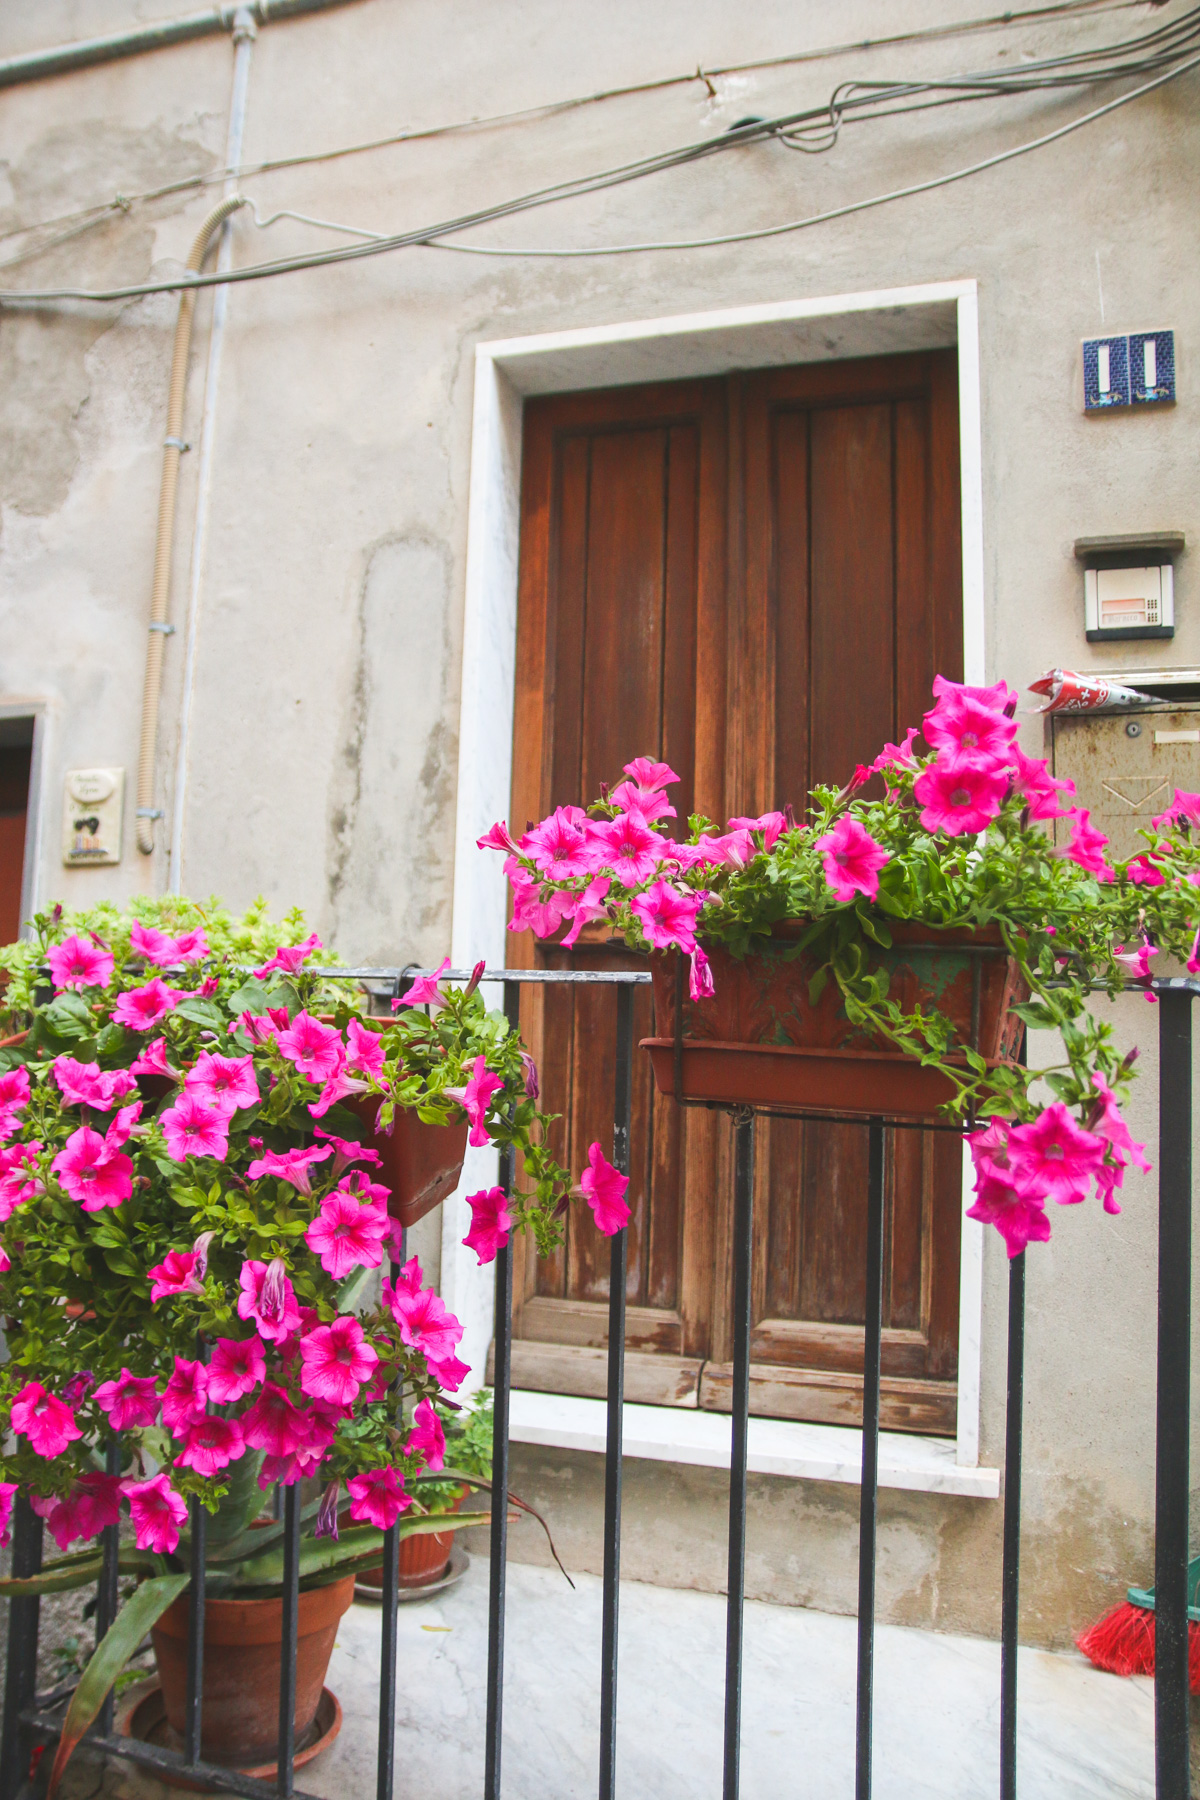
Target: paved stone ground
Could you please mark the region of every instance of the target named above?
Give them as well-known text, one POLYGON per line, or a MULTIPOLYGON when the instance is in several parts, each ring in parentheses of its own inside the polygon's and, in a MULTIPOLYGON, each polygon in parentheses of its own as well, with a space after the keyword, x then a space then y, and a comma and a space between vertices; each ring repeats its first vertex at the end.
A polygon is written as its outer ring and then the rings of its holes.
MULTIPOLYGON (((721 1790, 724 1603, 715 1596, 629 1583, 622 1586, 619 1793, 627 1800, 717 1800, 721 1790)), ((833 1800, 853 1793, 855 1622, 815 1612, 750 1602, 746 1610, 743 1777, 744 1800, 833 1800)), ((506 1800, 583 1800, 595 1793, 601 1583, 578 1576, 574 1593, 555 1571, 514 1563, 509 1572, 504 1778, 506 1800)), ((990 1800, 998 1791, 998 1645, 987 1642, 882 1626, 877 1635, 875 1795, 882 1800, 990 1800)), ((475 1800, 482 1790, 487 1563, 479 1558, 458 1590, 401 1609, 396 1800, 475 1800)), ((1020 1792, 1027 1800, 1153 1800, 1152 1684, 1102 1675, 1077 1656, 1029 1650, 1021 1658, 1020 1792)), ((345 1708, 342 1735, 330 1751, 298 1774, 298 1787, 331 1800, 374 1800, 379 1609, 357 1604, 342 1622, 328 1680, 345 1708)), ((170 1791, 123 1765, 102 1768, 79 1758, 65 1800, 166 1800, 170 1791)))

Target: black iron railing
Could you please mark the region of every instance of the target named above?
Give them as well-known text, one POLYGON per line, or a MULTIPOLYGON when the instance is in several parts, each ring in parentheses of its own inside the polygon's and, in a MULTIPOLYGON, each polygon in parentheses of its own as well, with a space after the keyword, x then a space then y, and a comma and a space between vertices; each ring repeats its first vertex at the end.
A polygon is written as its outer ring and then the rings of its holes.
MULTIPOLYGON (((1157 1340, 1155 1761, 1157 1800, 1189 1800, 1187 1591, 1191 1308, 1191 1010, 1200 982, 1178 979, 1151 982, 1160 1007, 1158 1336, 1157 1340)), ((192 1505, 187 1728, 183 1754, 114 1734, 111 1702, 87 1743, 160 1772, 185 1770, 215 1789, 260 1800, 310 1800, 294 1784, 294 1714, 300 1538, 299 1488, 284 1491, 284 1648, 280 1695, 280 1756, 275 1785, 201 1760, 205 1514, 192 1505)), ((733 1356, 723 1796, 739 1796, 749 1393, 755 1118, 770 1109, 728 1108, 734 1119, 733 1356)), ((866 1299, 860 1523, 855 1798, 870 1800, 871 1770, 884 1199, 883 1117, 868 1120, 866 1299)), ((627 1231, 611 1238, 598 1793, 601 1800, 615 1800, 627 1231)), ((501 1800, 504 1668, 513 1263, 508 1245, 496 1255, 493 1486, 491 1537, 484 1800, 501 1800)), ((1025 1253, 1010 1263, 1001 1632, 1000 1797, 1017 1800, 1017 1666, 1025 1299, 1025 1253)), ((17 1800, 29 1782, 32 1748, 58 1739, 62 1718, 35 1694, 39 1600, 11 1600, 0 1756, 0 1800, 17 1800)), ((629 1173, 634 1037, 633 989, 650 978, 639 971, 531 971, 485 973, 484 981, 503 984, 505 1014, 515 1027, 522 984, 597 984, 615 989, 616 1072, 612 1161, 629 1173)), ((376 1800, 393 1798, 399 1532, 394 1526, 384 1539, 376 1800)), ((14 1511, 12 1574, 27 1577, 42 1568, 42 1523, 22 1498, 14 1511)), ((117 1530, 105 1532, 96 1613, 98 1637, 115 1614, 118 1587, 117 1530)), ((423 970, 364 968, 323 971, 330 976, 386 983, 398 994, 423 970)), ((511 1192, 515 1174, 511 1153, 504 1152, 500 1181, 511 1192)), ((112 1445, 108 1465, 116 1468, 120 1449, 112 1445)), ((450 971, 443 979, 467 980, 467 972, 450 971)))

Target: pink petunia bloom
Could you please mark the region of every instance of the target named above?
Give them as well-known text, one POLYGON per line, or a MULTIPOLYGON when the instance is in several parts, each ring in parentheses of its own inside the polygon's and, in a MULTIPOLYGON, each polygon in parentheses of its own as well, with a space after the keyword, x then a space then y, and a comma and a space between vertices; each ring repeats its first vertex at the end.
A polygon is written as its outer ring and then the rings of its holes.
POLYGON ((340 1100, 350 1094, 364 1094, 369 1092, 369 1083, 366 1079, 349 1074, 347 1065, 344 1061, 329 1079, 325 1081, 317 1101, 309 1104, 308 1111, 314 1119, 321 1118, 340 1100))
POLYGON ((657 761, 640 756, 624 766, 624 773, 644 788, 655 790, 680 781, 681 777, 665 761, 657 761))
POLYGON ((82 1127, 71 1135, 51 1165, 67 1195, 82 1204, 83 1210, 91 1212, 120 1204, 132 1194, 133 1163, 128 1156, 111 1152, 105 1138, 89 1127, 82 1127))
POLYGON ((139 1100, 133 1104, 119 1109, 108 1125, 105 1135, 105 1146, 110 1157, 123 1148, 137 1125, 143 1108, 143 1102, 139 1100))
POLYGON ((194 1251, 169 1251, 163 1261, 147 1270, 148 1278, 152 1281, 151 1298, 152 1304, 163 1298, 185 1293, 198 1294, 203 1292, 202 1281, 196 1269, 197 1257, 194 1251))
POLYGON ((485 1056, 481 1054, 475 1060, 472 1073, 464 1087, 446 1088, 444 1094, 461 1105, 471 1123, 469 1142, 472 1146, 482 1147, 490 1141, 485 1122, 486 1114, 494 1095, 503 1089, 503 1081, 488 1070, 485 1056))
POLYGON ((382 1303, 385 1308, 393 1311, 402 1293, 410 1299, 414 1299, 422 1292, 424 1276, 418 1257, 412 1256, 401 1268, 394 1285, 388 1276, 383 1279, 382 1288, 382 1303))
POLYGON ((164 1037, 152 1041, 145 1046, 131 1065, 129 1071, 130 1075, 147 1074, 159 1075, 170 1079, 179 1080, 179 1073, 169 1065, 167 1060, 168 1048, 164 1037))
POLYGON ((341 1036, 336 1027, 325 1025, 305 1011, 299 1011, 288 1029, 278 1032, 276 1041, 281 1054, 294 1064, 308 1079, 319 1085, 328 1080, 340 1066, 344 1055, 341 1036))
POLYGON ((287 1018, 285 1009, 283 1025, 279 1027, 271 1018, 271 1008, 266 1014, 243 1011, 236 1021, 231 1021, 228 1029, 231 1034, 237 1031, 253 1044, 264 1044, 273 1037, 277 1029, 286 1028, 287 1018))
POLYGON ((96 1389, 95 1401, 107 1417, 114 1432, 155 1425, 159 1416, 160 1404, 156 1379, 152 1376, 139 1378, 123 1367, 119 1378, 104 1383, 96 1389))
POLYGON ((591 868, 610 867, 619 880, 629 887, 648 881, 654 876, 664 852, 664 840, 650 829, 644 816, 635 810, 620 814, 610 822, 588 824, 588 835, 593 854, 591 868))
POLYGON ((346 1140, 317 1126, 314 1134, 328 1143, 334 1151, 333 1174, 337 1179, 351 1163, 360 1162, 380 1167, 381 1158, 377 1152, 364 1144, 351 1140, 346 1140))
POLYGON ((1019 695, 1002 680, 990 687, 976 686, 954 682, 939 674, 934 677, 932 689, 936 700, 949 703, 958 698, 975 703, 990 712, 1011 715, 1018 703, 1019 695))
POLYGON ((136 920, 130 929, 130 946, 135 955, 141 956, 144 960, 159 967, 166 967, 180 960, 176 940, 152 926, 146 926, 136 920))
POLYGON ((388 1232, 387 1210, 363 1204, 341 1188, 323 1199, 319 1213, 306 1230, 305 1240, 331 1278, 339 1282, 355 1267, 378 1267, 383 1261, 383 1244, 388 1232))
POLYGON ((49 947, 47 959, 55 989, 73 988, 79 990, 90 987, 106 987, 112 978, 115 964, 112 954, 102 947, 75 934, 65 939, 63 944, 49 947))
POLYGON ((438 1359, 426 1356, 426 1361, 430 1374, 441 1389, 447 1392, 455 1392, 461 1387, 463 1382, 471 1372, 470 1366, 453 1355, 438 1359))
POLYGON ((1131 1162, 1144 1173, 1150 1172, 1152 1166, 1145 1156, 1145 1146, 1133 1140, 1121 1113, 1114 1093, 1101 1073, 1095 1072, 1091 1079, 1100 1097, 1091 1119, 1092 1128, 1108 1147, 1105 1162, 1097 1172, 1096 1181, 1106 1211, 1115 1213, 1121 1210, 1113 1197, 1115 1189, 1123 1185, 1124 1172, 1131 1162))
POLYGON ((1041 1204, 1010 1179, 1006 1180, 996 1175, 985 1175, 977 1184, 975 1201, 965 1214, 968 1218, 995 1225, 1004 1239, 1009 1258, 1015 1257, 1032 1241, 1047 1241, 1051 1234, 1050 1223, 1041 1204))
POLYGON ((608 803, 625 812, 637 810, 650 824, 660 819, 677 817, 676 809, 661 790, 644 787, 632 780, 624 780, 607 795, 608 803))
POLYGON ((928 745, 951 758, 968 757, 1000 763, 1008 763, 1017 725, 1002 710, 982 702, 956 684, 947 684, 937 704, 923 719, 923 735, 928 745))
POLYGON ((35 1140, 0 1150, 0 1224, 6 1223, 16 1208, 45 1190, 37 1172, 39 1155, 43 1147, 40 1141, 35 1140))
POLYGON ((199 962, 211 954, 204 927, 194 927, 179 935, 174 942, 177 960, 187 963, 199 962))
POLYGON ((304 963, 313 952, 325 947, 319 937, 314 932, 298 946, 280 946, 266 963, 253 971, 256 977, 264 979, 275 970, 291 975, 300 971, 304 963))
POLYGON ((731 830, 739 829, 751 832, 762 831, 764 840, 764 848, 769 852, 787 827, 786 815, 778 811, 771 811, 757 817, 739 817, 730 819, 727 824, 731 830))
POLYGON ((1056 850, 1054 855, 1071 860, 1086 871, 1103 880, 1111 879, 1112 872, 1101 853, 1109 841, 1106 836, 1090 824, 1090 814, 1087 809, 1071 808, 1061 816, 1072 821, 1072 836, 1069 844, 1056 850))
POLYGON ((112 1013, 113 1022, 124 1025, 136 1031, 148 1031, 161 1022, 176 1006, 181 995, 166 985, 159 976, 142 987, 120 994, 112 1013))
POLYGON ((49 1393, 40 1382, 33 1381, 26 1384, 12 1401, 10 1420, 13 1432, 27 1437, 34 1453, 50 1460, 61 1454, 68 1443, 82 1436, 71 1408, 49 1393))
POLYGON ((1008 754, 1008 762, 1013 771, 1014 792, 1024 798, 1031 821, 1049 821, 1064 816, 1067 810, 1061 801, 1074 799, 1076 791, 1072 781, 1051 776, 1047 760, 1027 758, 1014 742, 1008 754))
POLYGON ((444 1003, 444 998, 437 986, 438 982, 451 967, 451 960, 447 955, 433 975, 419 976, 404 995, 392 1003, 393 1012, 428 1004, 439 1009, 444 1003))
POLYGON ((923 770, 913 785, 914 797, 922 807, 921 825, 927 832, 941 831, 951 836, 979 833, 998 816, 1009 786, 1009 772, 992 762, 963 758, 947 764, 937 763, 923 770))
POLYGON ((263 1381, 265 1374, 265 1358, 261 1341, 256 1335, 243 1340, 219 1338, 214 1346, 208 1367, 208 1396, 215 1405, 228 1405, 248 1395, 263 1381))
POLYGON ((683 892, 666 881, 658 880, 632 901, 631 907, 648 942, 655 948, 677 947, 687 955, 696 949, 695 931, 696 919, 703 902, 701 895, 683 892))
POLYGON ((1135 885, 1160 886, 1166 883, 1166 876, 1153 860, 1153 852, 1143 852, 1136 856, 1126 865, 1125 874, 1128 881, 1135 885))
POLYGON ((698 944, 691 954, 689 977, 689 994, 692 1001, 696 1002, 712 998, 716 992, 709 959, 698 944))
POLYGON ((11 1539, 11 1526, 13 1510, 18 1489, 18 1483, 0 1482, 0 1547, 7 1547, 11 1539))
POLYGON ((391 1465, 349 1478, 346 1485, 351 1499, 350 1514, 355 1521, 368 1523, 383 1531, 389 1530, 401 1513, 412 1504, 411 1496, 405 1492, 401 1481, 391 1465))
POLYGON ((1169 829, 1172 825, 1186 821, 1191 824, 1200 824, 1200 793, 1193 793, 1175 788, 1171 805, 1166 812, 1152 819, 1152 827, 1156 830, 1169 829))
POLYGON ((176 1356, 174 1368, 163 1392, 161 1401, 163 1424, 176 1436, 206 1415, 208 1373, 206 1365, 198 1360, 189 1360, 176 1356))
POLYGON ((467 1197, 466 1202, 472 1213, 472 1224, 462 1243, 474 1251, 480 1266, 494 1261, 497 1251, 508 1243, 513 1221, 507 1206, 507 1197, 501 1187, 495 1186, 467 1197))
POLYGON ((871 764, 867 765, 863 773, 864 780, 876 773, 883 773, 896 768, 912 770, 916 765, 913 745, 920 734, 916 727, 909 727, 903 744, 886 743, 881 751, 871 764))
POLYGON ((150 1479, 142 1481, 126 1480, 121 1483, 121 1490, 128 1499, 137 1548, 161 1555, 173 1553, 178 1545, 181 1528, 188 1518, 187 1502, 173 1490, 166 1472, 160 1472, 150 1479))
MULTIPOLYGON (((136 1089, 136 1082, 132 1073, 124 1070, 102 1071, 98 1063, 83 1064, 64 1053, 55 1058, 51 1066, 51 1073, 67 1105, 88 1106, 102 1112, 110 1111, 116 1101, 136 1089)), ((26 1098, 28 1094, 28 1083, 26 1075, 26 1098)))
POLYGON ((159 1121, 166 1139, 167 1151, 172 1160, 182 1162, 190 1156, 209 1157, 224 1162, 228 1151, 229 1114, 186 1092, 180 1092, 173 1105, 161 1114, 159 1121))
POLYGON ((67 1496, 54 1499, 42 1516, 61 1551, 66 1552, 75 1541, 94 1539, 101 1531, 119 1523, 121 1487, 118 1477, 91 1470, 78 1478, 67 1496))
POLYGON ((330 1325, 316 1328, 300 1341, 301 1367, 300 1385, 303 1392, 317 1399, 348 1406, 356 1400, 361 1386, 371 1376, 379 1361, 377 1354, 366 1341, 361 1325, 353 1315, 341 1314, 330 1325))
POLYGON ((185 1091, 211 1109, 231 1116, 237 1110, 256 1106, 261 1100, 252 1056, 230 1057, 202 1050, 185 1078, 185 1091))
POLYGON ((423 1399, 416 1406, 413 1417, 413 1427, 403 1447, 406 1455, 418 1454, 422 1457, 424 1468, 434 1474, 444 1467, 445 1435, 442 1423, 432 1405, 427 1399, 423 1399))
POLYGON ((74 1409, 83 1403, 95 1385, 95 1377, 91 1370, 81 1369, 69 1378, 63 1388, 61 1398, 65 1404, 74 1409))
POLYGON ((241 1319, 254 1318, 260 1336, 268 1341, 277 1343, 288 1337, 300 1325, 300 1313, 293 1288, 281 1259, 277 1258, 269 1265, 253 1260, 245 1261, 239 1275, 239 1284, 242 1290, 238 1302, 238 1314, 241 1319))
POLYGON ((583 1171, 580 1182, 583 1194, 592 1210, 598 1228, 605 1236, 612 1236, 628 1223, 630 1209, 624 1197, 629 1184, 629 1178, 621 1174, 605 1158, 597 1141, 588 1150, 589 1167, 583 1171))
POLYGON ((537 937, 544 938, 553 934, 572 910, 572 896, 568 893, 553 892, 545 901, 540 896, 540 885, 535 879, 521 872, 511 875, 513 891, 513 910, 508 929, 515 932, 532 930, 537 937))
POLYGON ((478 849, 494 849, 512 854, 518 852, 518 846, 507 826, 502 822, 496 822, 485 835, 476 841, 478 849))
POLYGON ((213 1415, 208 1415, 187 1427, 182 1451, 175 1459, 175 1467, 192 1468, 199 1476, 212 1477, 244 1454, 246 1447, 240 1422, 213 1415))
POLYGON ((572 923, 562 942, 564 947, 572 947, 576 942, 584 925, 598 918, 605 916, 607 909, 605 898, 611 886, 611 877, 595 876, 578 896, 574 897, 571 913, 572 923))
POLYGON ((381 1080, 385 1056, 384 1046, 379 1035, 363 1026, 356 1018, 351 1017, 347 1024, 347 1035, 348 1045, 345 1057, 347 1067, 361 1072, 377 1082, 381 1080))
POLYGON ((390 1308, 399 1327, 402 1341, 409 1347, 419 1350, 431 1363, 452 1357, 463 1335, 463 1327, 432 1289, 419 1289, 414 1293, 410 1287, 398 1285, 390 1291, 390 1308))
POLYGON ((1062 1102, 1053 1102, 1033 1123, 1012 1128, 1009 1135, 1009 1156, 1015 1178, 1030 1198, 1041 1201, 1052 1198, 1059 1204, 1075 1204, 1085 1199, 1089 1182, 1103 1161, 1105 1140, 1078 1125, 1062 1102))
POLYGON ((30 1092, 28 1071, 23 1065, 0 1074, 0 1141, 6 1140, 18 1127, 20 1114, 28 1103, 30 1092))
POLYGON ((891 858, 856 819, 844 814, 830 832, 817 839, 815 847, 821 853, 826 881, 839 902, 849 901, 859 894, 874 900, 879 889, 879 871, 891 858))
POLYGON ((306 1150, 294 1149, 281 1154, 265 1149, 262 1156, 249 1164, 247 1173, 250 1180, 272 1176, 286 1181, 307 1197, 311 1195, 310 1166, 328 1159, 333 1153, 329 1146, 314 1146, 306 1150))
POLYGON ((267 1382, 253 1403, 241 1417, 244 1440, 248 1447, 262 1450, 271 1457, 290 1458, 308 1442, 309 1430, 305 1416, 279 1385, 267 1382))
POLYGON ((684 869, 699 867, 731 867, 739 870, 744 868, 757 852, 750 830, 739 828, 717 836, 703 832, 694 844, 669 845, 665 847, 665 859, 684 869))
POLYGON ((524 846, 526 853, 545 876, 554 880, 564 880, 591 874, 596 865, 596 856, 589 840, 587 814, 575 806, 560 807, 525 835, 524 846))

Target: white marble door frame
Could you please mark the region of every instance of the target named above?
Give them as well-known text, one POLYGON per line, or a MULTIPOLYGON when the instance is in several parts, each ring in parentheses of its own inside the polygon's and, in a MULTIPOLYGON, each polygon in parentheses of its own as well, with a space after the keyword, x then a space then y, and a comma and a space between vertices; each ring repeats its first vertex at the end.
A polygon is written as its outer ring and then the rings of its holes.
MULTIPOLYGON (((977 284, 971 279, 769 304, 480 343, 476 348, 469 508, 451 956, 459 968, 485 957, 491 969, 505 966, 505 884, 499 856, 476 850, 476 840, 495 820, 507 817, 511 787, 523 401, 530 396, 956 345, 959 363, 965 678, 976 683, 985 679, 982 459, 977 284)), ((459 1190, 444 1206, 441 1261, 443 1297, 466 1327, 461 1354, 481 1380, 492 1329, 492 1269, 479 1269, 461 1241, 470 1221, 463 1196, 497 1179, 495 1154, 471 1150, 459 1190)), ((978 1465, 982 1227, 963 1222, 956 1464, 965 1469, 978 1465)), ((662 1441, 669 1450, 672 1409, 662 1408, 662 1441)), ((826 1428, 804 1426, 806 1442, 826 1428)), ((946 1440, 939 1440, 937 1466, 942 1469, 946 1440)))

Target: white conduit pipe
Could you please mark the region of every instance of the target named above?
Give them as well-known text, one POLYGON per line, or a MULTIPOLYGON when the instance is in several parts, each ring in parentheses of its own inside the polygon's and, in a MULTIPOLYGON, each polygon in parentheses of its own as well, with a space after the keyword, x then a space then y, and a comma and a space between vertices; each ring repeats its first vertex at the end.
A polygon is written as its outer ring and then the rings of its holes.
MULTIPOLYGON (((187 374, 195 306, 195 291, 184 290, 180 296, 170 377, 152 591, 136 791, 137 845, 142 855, 152 855, 155 845, 154 821, 163 814, 154 804, 154 779, 165 638, 174 630, 167 621, 180 459, 185 447, 182 435, 187 374)), ((240 8, 235 31, 235 65, 230 137, 234 134, 235 121, 240 155, 249 48, 255 32, 251 14, 240 8), (235 112, 240 98, 241 117, 235 112)), ((221 249, 226 254, 229 218, 244 202, 230 184, 221 201, 208 212, 192 245, 186 264, 189 271, 199 271, 216 231, 226 225, 221 249)), ((217 305, 223 300, 228 290, 217 289, 217 305)))

